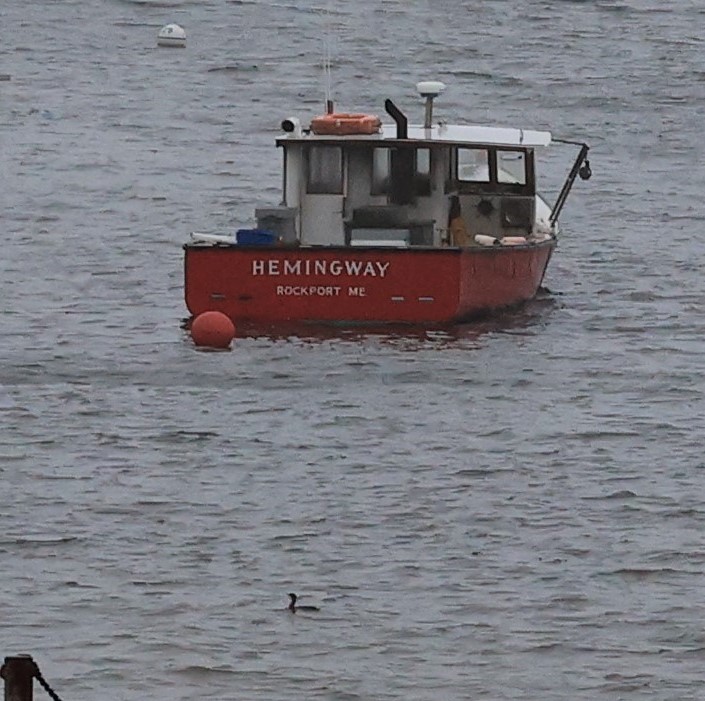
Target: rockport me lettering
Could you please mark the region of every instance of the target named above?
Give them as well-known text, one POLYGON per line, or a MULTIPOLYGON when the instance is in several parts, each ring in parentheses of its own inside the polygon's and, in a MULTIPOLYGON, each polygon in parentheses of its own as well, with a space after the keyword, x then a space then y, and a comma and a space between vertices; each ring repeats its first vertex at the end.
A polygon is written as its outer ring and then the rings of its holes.
POLYGON ((384 278, 389 270, 390 262, 375 261, 327 260, 315 259, 291 260, 273 258, 269 259, 256 259, 252 261, 252 276, 283 276, 287 275, 306 276, 318 276, 323 275, 361 277, 373 277, 384 278))
POLYGON ((366 287, 355 287, 349 286, 346 288, 340 286, 304 285, 276 285, 276 295, 281 296, 306 297, 337 297, 342 295, 346 295, 352 297, 367 297, 366 287))

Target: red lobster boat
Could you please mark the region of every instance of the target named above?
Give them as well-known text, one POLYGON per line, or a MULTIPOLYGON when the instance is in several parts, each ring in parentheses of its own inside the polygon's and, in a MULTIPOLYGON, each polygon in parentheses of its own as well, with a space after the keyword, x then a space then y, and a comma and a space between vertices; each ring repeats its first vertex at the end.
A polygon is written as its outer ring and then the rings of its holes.
POLYGON ((279 322, 449 324, 519 304, 536 296, 556 243, 558 217, 577 176, 590 178, 587 144, 554 139, 580 148, 553 207, 536 192, 535 152, 553 142, 550 132, 486 126, 433 124, 433 102, 445 85, 428 80, 416 86, 426 101, 424 125, 413 126, 390 99, 384 106, 394 123, 384 124, 374 115, 329 112, 313 119, 306 129, 297 118, 284 119, 277 144, 283 150, 283 196, 281 205, 255 210, 256 227, 237 231, 235 236, 195 233, 185 245, 185 301, 193 317, 211 310, 223 312, 236 323, 273 325, 279 322))

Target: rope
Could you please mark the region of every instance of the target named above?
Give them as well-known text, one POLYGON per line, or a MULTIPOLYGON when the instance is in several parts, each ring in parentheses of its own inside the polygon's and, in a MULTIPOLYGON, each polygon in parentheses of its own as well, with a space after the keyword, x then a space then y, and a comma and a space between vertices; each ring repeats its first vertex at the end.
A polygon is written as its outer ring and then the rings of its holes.
POLYGON ((38 667, 35 662, 35 669, 34 676, 38 682, 45 690, 51 698, 55 701, 62 701, 61 699, 45 680, 38 667))

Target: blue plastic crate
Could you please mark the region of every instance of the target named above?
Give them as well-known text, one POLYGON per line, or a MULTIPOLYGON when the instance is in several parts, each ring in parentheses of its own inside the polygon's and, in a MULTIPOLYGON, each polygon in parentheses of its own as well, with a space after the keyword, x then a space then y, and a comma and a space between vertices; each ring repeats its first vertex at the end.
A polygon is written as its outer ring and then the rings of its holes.
POLYGON ((260 245, 264 246, 269 245, 274 245, 277 241, 277 235, 270 231, 258 229, 241 229, 236 231, 236 240, 239 245, 260 245))

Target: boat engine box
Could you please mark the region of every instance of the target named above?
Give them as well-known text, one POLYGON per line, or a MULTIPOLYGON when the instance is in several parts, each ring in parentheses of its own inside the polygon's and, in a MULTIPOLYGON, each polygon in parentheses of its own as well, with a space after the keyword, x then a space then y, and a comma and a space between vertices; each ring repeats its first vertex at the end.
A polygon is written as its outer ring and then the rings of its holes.
POLYGON ((264 246, 269 245, 274 245, 278 239, 276 233, 261 229, 241 229, 236 231, 236 240, 238 245, 260 245, 264 246))

